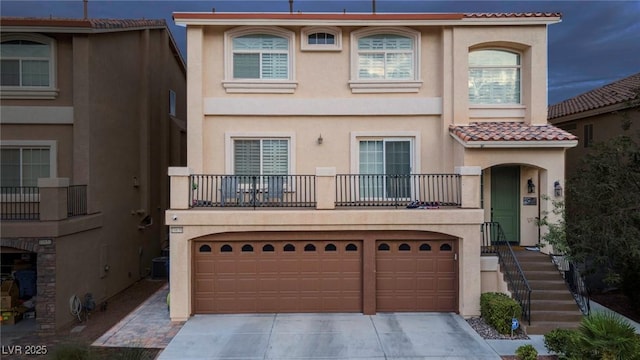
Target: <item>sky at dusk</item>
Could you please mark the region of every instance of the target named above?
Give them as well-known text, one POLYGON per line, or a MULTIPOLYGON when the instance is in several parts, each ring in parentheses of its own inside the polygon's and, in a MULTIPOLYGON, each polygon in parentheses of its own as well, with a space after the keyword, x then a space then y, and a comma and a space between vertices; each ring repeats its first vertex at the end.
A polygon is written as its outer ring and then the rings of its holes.
MULTIPOLYGON (((553 104, 620 79, 640 71, 640 0, 616 1, 474 1, 388 0, 375 0, 377 12, 562 12, 562 22, 548 27, 549 57, 549 104, 553 104)), ((89 0, 88 15, 92 18, 110 18, 123 19, 127 18, 166 19, 170 29, 182 53, 186 57, 186 28, 176 26, 172 19, 172 12, 210 12, 214 7, 216 12, 289 12, 289 0, 238 0, 216 1, 130 0, 113 1, 103 0, 89 0)), ((73 18, 83 18, 83 0, 62 1, 58 0, 33 1, 29 0, 1 0, 0 5, 0 15, 7 16, 73 18)), ((372 12, 372 0, 294 0, 294 12, 372 12)))

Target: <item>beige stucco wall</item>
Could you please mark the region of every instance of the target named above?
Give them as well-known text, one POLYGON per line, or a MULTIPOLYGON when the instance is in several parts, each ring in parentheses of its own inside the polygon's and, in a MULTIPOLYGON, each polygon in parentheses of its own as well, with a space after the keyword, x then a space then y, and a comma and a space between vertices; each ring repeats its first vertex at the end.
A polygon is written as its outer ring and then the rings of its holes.
POLYGON ((480 262, 481 268, 481 293, 493 292, 510 293, 507 286, 504 276, 500 269, 499 261, 497 256, 481 256, 480 262))

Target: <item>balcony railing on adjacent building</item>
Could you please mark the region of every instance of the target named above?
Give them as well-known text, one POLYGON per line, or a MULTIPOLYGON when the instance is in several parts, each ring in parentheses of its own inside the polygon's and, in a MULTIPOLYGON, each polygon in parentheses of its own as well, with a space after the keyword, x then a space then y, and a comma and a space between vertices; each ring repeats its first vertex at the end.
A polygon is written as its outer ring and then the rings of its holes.
POLYGON ((39 220, 40 211, 39 188, 34 186, 12 187, 3 187, 0 188, 1 203, 0 206, 0 220, 39 220))
POLYGON ((366 174, 338 174, 336 178, 336 207, 409 207, 424 208, 461 207, 461 188, 460 175, 454 174, 416 174, 398 175, 366 174))
MULTIPOLYGON (((1 198, 0 207, 0 220, 6 220, 35 221, 40 220, 41 198, 41 192, 39 187, 30 186, 23 186, 21 187, 0 187, 0 194, 1 198)), ((67 217, 81 216, 87 214, 87 185, 73 185, 63 188, 66 190, 67 212, 67 217)))
POLYGON ((250 208, 265 207, 316 207, 315 175, 190 175, 191 191, 191 202, 190 207, 194 208, 223 207, 246 207, 250 208))

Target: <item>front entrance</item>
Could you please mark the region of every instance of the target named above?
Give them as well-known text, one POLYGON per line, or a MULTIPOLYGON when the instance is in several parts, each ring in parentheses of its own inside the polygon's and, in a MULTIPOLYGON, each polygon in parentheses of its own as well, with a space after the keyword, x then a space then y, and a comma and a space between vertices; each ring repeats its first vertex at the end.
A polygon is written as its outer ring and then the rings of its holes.
POLYGON ((520 193, 519 189, 520 171, 520 167, 516 166, 491 167, 491 221, 500 223, 507 240, 513 243, 520 243, 520 220, 519 201, 520 193))

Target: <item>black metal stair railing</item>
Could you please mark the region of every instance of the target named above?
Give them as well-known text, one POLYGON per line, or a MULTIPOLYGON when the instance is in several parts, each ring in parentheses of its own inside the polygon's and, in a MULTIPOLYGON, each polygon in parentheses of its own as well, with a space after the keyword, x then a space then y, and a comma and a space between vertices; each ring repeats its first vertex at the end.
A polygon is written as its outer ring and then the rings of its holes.
POLYGON ((513 297, 520 305, 522 309, 522 316, 524 320, 527 320, 529 325, 531 324, 531 293, 532 291, 510 244, 507 240, 499 223, 495 222, 486 222, 482 225, 483 243, 482 253, 489 253, 489 251, 497 254, 501 268, 504 274, 513 297))
POLYGON ((575 300, 581 311, 585 315, 589 315, 590 311, 590 299, 589 290, 585 283, 579 267, 564 255, 550 254, 553 262, 561 273, 575 300))

